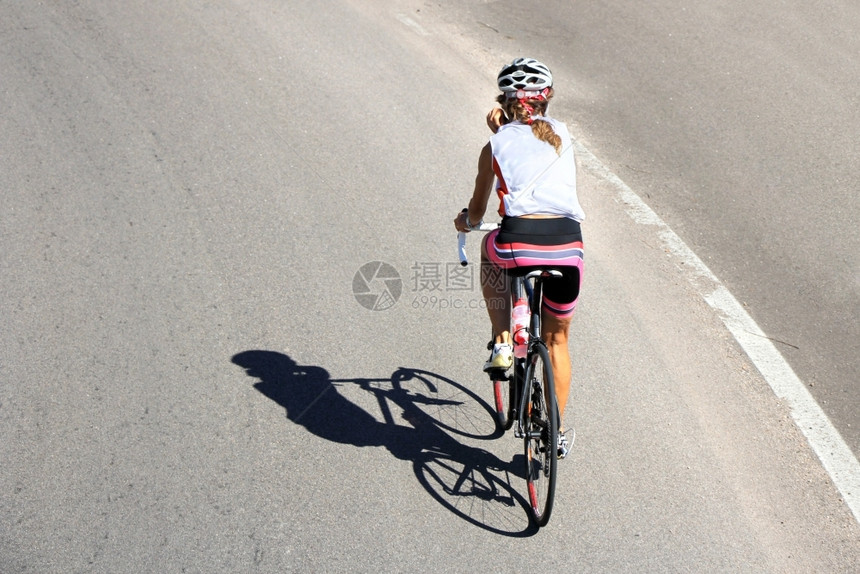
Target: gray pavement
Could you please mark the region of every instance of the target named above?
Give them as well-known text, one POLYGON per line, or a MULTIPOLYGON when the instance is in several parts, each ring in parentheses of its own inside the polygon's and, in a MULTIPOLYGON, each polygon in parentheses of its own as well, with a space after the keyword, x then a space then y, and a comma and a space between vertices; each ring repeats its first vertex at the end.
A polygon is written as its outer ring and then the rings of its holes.
MULTIPOLYGON (((488 409, 489 389, 480 371, 487 325, 475 283, 449 269, 455 258, 451 220, 468 196, 478 150, 487 136, 483 123, 497 58, 531 47, 531 38, 502 32, 493 44, 482 37, 495 31, 441 3, 273 3, 84 2, 48 6, 1 4, 0 227, 0 568, 4 572, 330 572, 524 570, 539 561, 550 571, 848 572, 860 569, 860 529, 787 411, 650 232, 630 219, 606 180, 581 168, 582 198, 588 214, 586 286, 575 323, 573 400, 567 415, 577 426, 577 444, 562 467, 556 511, 547 529, 532 530, 522 505, 521 445, 510 436, 495 437, 488 409), (355 273, 372 260, 389 263, 403 281, 394 306, 370 311, 354 298, 355 273)), ((561 93, 557 116, 576 109, 578 96, 561 93)), ((377 279, 369 285, 381 294, 392 285, 377 279)), ((465 9, 504 9, 501 2, 465 9)))

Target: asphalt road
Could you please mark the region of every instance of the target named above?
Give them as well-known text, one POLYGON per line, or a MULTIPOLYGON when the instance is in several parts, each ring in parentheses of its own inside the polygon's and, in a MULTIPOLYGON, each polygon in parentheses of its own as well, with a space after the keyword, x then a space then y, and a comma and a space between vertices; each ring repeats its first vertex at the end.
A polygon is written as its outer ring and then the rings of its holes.
MULTIPOLYGON (((480 369, 488 329, 474 275, 456 266, 451 219, 468 197, 498 63, 526 51, 552 53, 560 92, 554 108, 585 145, 647 199, 739 295, 769 334, 792 344, 786 356, 805 378, 803 357, 831 341, 794 322, 829 308, 848 353, 856 301, 856 233, 847 227, 853 199, 842 186, 845 212, 825 213, 826 201, 809 201, 801 224, 831 228, 843 242, 809 233, 820 254, 791 261, 802 268, 844 253, 849 276, 830 265, 816 301, 789 316, 768 311, 783 281, 766 265, 795 239, 780 222, 792 214, 755 216, 755 205, 778 210, 785 191, 814 193, 798 184, 730 197, 710 193, 719 161, 701 162, 706 150, 700 130, 714 130, 736 184, 771 150, 783 150, 793 170, 772 169, 798 179, 815 159, 791 150, 817 149, 822 163, 840 139, 812 128, 821 118, 845 128, 820 102, 801 117, 822 147, 807 148, 752 102, 730 125, 692 121, 714 103, 703 63, 655 29, 684 30, 683 38, 721 38, 702 17, 663 3, 649 10, 606 3, 513 25, 505 2, 125 2, 89 1, 56 4, 0 3, 0 514, 0 572, 331 572, 525 570, 612 572, 847 572, 860 570, 860 527, 783 405, 650 229, 632 221, 611 182, 590 164, 580 165, 582 200, 587 213, 587 280, 575 324, 573 400, 566 416, 578 429, 574 452, 562 465, 556 509, 549 526, 536 533, 523 510, 522 446, 510 436, 496 437, 488 410, 489 390, 480 369), (746 126, 775 125, 774 134, 739 147, 746 126), (667 85, 703 106, 696 114, 666 98, 667 85), (753 243, 762 263, 731 256, 728 245, 746 254, 753 243), (376 261, 398 275, 368 274, 376 261), (844 294, 841 315, 829 306, 844 294)), ((733 17, 706 21, 738 36, 776 42, 771 25, 733 17)), ((857 365, 842 358, 816 378, 814 390, 850 398, 831 381, 848 382, 857 365)), ((857 66, 842 57, 855 38, 832 33, 834 49, 813 61, 857 66)), ((850 30, 850 12, 828 19, 821 10, 811 22, 850 30)), ((818 194, 842 181, 821 163, 818 194)), ((841 92, 818 90, 808 96, 851 99, 848 79, 841 92)), ((852 422, 826 401, 841 430, 852 422)), ((766 58, 739 60, 768 70, 766 58)))
POLYGON ((856 181, 860 168, 860 93, 857 88, 860 77, 860 5, 849 0, 815 3, 766 0, 752 4, 741 1, 687 3, 674 1, 639 3, 612 0, 598 3, 541 2, 530 26, 520 26, 508 17, 519 5, 513 2, 472 3, 466 21, 482 22, 487 38, 495 36, 505 49, 516 43, 554 60, 570 93, 563 106, 564 114, 576 123, 589 148, 655 209, 736 295, 809 388, 856 455, 860 455, 860 213, 856 181))

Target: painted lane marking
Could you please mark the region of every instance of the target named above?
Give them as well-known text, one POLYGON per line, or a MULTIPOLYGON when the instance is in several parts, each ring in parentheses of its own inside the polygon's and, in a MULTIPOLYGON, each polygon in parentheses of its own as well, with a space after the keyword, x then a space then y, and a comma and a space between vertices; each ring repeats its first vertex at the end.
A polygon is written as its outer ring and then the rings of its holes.
POLYGON ((578 141, 574 140, 575 150, 580 162, 588 169, 612 185, 627 208, 628 214, 637 224, 655 226, 660 240, 668 251, 683 262, 684 273, 688 280, 719 317, 767 382, 777 397, 788 405, 794 422, 807 440, 857 521, 860 523, 860 464, 837 430, 803 383, 771 341, 737 300, 704 263, 638 195, 578 141))

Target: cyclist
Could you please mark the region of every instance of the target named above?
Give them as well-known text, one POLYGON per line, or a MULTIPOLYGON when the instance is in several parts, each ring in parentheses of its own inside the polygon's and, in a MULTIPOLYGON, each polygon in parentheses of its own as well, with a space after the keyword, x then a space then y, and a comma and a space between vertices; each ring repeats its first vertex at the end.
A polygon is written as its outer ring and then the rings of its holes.
MULTIPOLYGON (((513 363, 513 352, 509 330, 510 312, 509 281, 503 280, 502 271, 523 271, 549 266, 562 271, 564 277, 548 279, 544 283, 541 336, 548 346, 563 429, 563 414, 570 390, 571 370, 568 336, 580 290, 583 267, 583 248, 580 224, 585 217, 576 193, 576 169, 570 134, 565 124, 546 115, 548 105, 554 94, 552 74, 547 66, 532 58, 517 58, 498 73, 497 82, 501 93, 496 100, 501 106, 488 113, 487 122, 495 133, 480 152, 473 195, 466 210, 458 214, 454 222, 457 230, 468 232, 480 225, 494 187, 500 201, 499 213, 502 217, 500 228, 488 234, 482 245, 481 284, 493 331, 492 353, 483 370, 508 369, 513 363)), ((559 457, 564 458, 570 449, 565 432, 559 432, 559 457)))

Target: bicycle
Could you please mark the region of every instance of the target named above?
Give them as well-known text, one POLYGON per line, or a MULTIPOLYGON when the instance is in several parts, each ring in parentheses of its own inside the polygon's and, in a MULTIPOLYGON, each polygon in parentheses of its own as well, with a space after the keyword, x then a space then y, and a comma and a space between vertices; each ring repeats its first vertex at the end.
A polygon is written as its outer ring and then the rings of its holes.
MULTIPOLYGON (((543 281, 549 277, 561 277, 561 272, 551 268, 542 268, 521 274, 510 273, 512 326, 511 333, 514 345, 514 362, 509 376, 497 369, 489 372, 493 387, 496 425, 501 434, 514 426, 514 438, 523 438, 526 463, 526 475, 528 498, 532 518, 538 526, 546 526, 553 508, 558 463, 557 446, 560 419, 551 364, 547 347, 541 336, 540 313, 543 281), (514 327, 514 312, 523 299, 528 311, 527 327, 514 327)), ((460 265, 468 265, 465 249, 465 232, 458 235, 460 265)), ((490 231, 498 225, 481 223, 475 230, 490 231)))

